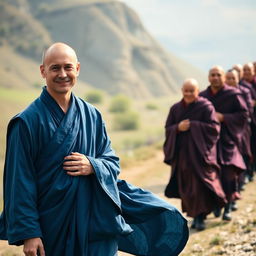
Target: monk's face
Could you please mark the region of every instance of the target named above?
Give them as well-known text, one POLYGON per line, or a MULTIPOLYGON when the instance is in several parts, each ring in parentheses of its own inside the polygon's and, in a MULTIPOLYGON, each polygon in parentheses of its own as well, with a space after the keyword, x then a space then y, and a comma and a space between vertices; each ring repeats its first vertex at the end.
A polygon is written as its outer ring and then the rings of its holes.
POLYGON ((230 86, 236 87, 238 86, 239 78, 238 80, 238 75, 236 71, 230 71, 226 73, 226 78, 225 83, 230 86))
POLYGON ((243 68, 243 77, 246 81, 251 82, 253 80, 254 72, 254 67, 253 65, 245 64, 243 68))
POLYGON ((75 52, 70 48, 66 46, 61 45, 57 45, 51 49, 46 53, 44 61, 40 68, 42 76, 46 79, 47 89, 51 95, 55 96, 59 96, 65 94, 70 93, 72 88, 75 84, 77 80, 78 74, 79 76, 80 65, 77 60, 75 52))
POLYGON ((222 69, 218 68, 213 68, 209 71, 209 75, 208 78, 210 83, 213 88, 217 90, 223 87, 224 85, 225 78, 224 71, 222 69))
POLYGON ((184 84, 182 88, 183 98, 186 103, 189 104, 195 101, 198 97, 199 91, 198 87, 197 87, 191 83, 188 83, 184 84))
POLYGON ((243 67, 240 65, 237 65, 233 66, 233 69, 237 71, 238 72, 239 80, 242 79, 243 75, 243 67))
POLYGON ((254 75, 256 75, 256 62, 253 62, 254 68, 254 75))

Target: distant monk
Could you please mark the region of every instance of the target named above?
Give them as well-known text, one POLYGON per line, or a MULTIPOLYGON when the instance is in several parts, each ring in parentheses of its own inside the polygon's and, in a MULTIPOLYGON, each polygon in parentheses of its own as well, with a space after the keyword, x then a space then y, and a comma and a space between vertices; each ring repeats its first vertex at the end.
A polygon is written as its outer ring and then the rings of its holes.
MULTIPOLYGON (((207 89, 200 93, 200 95, 210 100, 214 105, 218 119, 221 125, 220 137, 217 144, 218 158, 218 162, 221 166, 221 178, 222 186, 225 192, 228 202, 225 207, 222 219, 226 220, 231 220, 231 203, 240 197, 237 190, 237 180, 238 174, 246 169, 246 167, 241 154, 239 150, 239 146, 248 117, 247 107, 240 93, 235 89, 224 84, 225 76, 223 68, 219 66, 216 66, 210 69, 208 78, 211 85, 207 89)), ((220 209, 215 212, 215 216, 220 216, 220 209)))
POLYGON ((236 64, 231 68, 237 71, 238 72, 239 80, 239 84, 241 80, 242 80, 243 76, 243 66, 240 64, 236 64))
POLYGON ((252 97, 252 98, 254 101, 254 105, 256 105, 256 83, 254 81, 254 66, 251 62, 246 64, 243 67, 243 76, 241 82, 240 80, 240 84, 244 87, 248 88, 250 90, 252 97))
POLYGON ((252 174, 252 165, 251 167, 252 160, 251 143, 250 145, 251 137, 251 123, 253 116, 253 112, 252 99, 250 91, 246 88, 240 85, 239 86, 239 81, 238 72, 234 69, 226 72, 226 81, 225 79, 226 84, 233 87, 238 89, 241 93, 247 106, 249 113, 249 115, 247 123, 244 130, 240 146, 240 151, 244 159, 247 169, 245 174, 240 175, 242 179, 240 182, 242 183, 241 186, 242 186, 244 182, 244 178, 249 179, 251 178, 252 174))
POLYGON ((198 96, 199 90, 197 81, 193 79, 189 79, 184 82, 182 89, 183 99, 171 107, 165 126, 166 132, 166 139, 164 145, 164 162, 172 166, 172 172, 170 180, 165 190, 165 195, 170 198, 174 197, 181 198, 183 212, 187 212, 187 215, 194 218, 193 222, 191 227, 202 231, 205 227, 204 219, 213 210, 216 205, 220 207, 224 205, 226 201, 224 192, 223 192, 219 178, 219 167, 217 163, 216 152, 216 144, 219 134, 219 130, 220 126, 216 118, 214 107, 208 100, 198 96))
POLYGON ((256 84, 256 60, 254 63, 253 61, 254 69, 254 80, 256 84))
MULTIPOLYGON (((254 109, 253 114, 253 118, 251 124, 252 135, 251 138, 251 145, 253 157, 253 169, 256 169, 256 124, 256 81, 254 81, 254 75, 255 75, 254 71, 254 67, 253 63, 249 62, 243 66, 243 74, 244 72, 243 78, 241 82, 241 85, 249 89, 251 92, 252 97, 253 101, 253 105, 254 109)), ((252 180, 252 176, 251 179, 249 180, 252 180)))

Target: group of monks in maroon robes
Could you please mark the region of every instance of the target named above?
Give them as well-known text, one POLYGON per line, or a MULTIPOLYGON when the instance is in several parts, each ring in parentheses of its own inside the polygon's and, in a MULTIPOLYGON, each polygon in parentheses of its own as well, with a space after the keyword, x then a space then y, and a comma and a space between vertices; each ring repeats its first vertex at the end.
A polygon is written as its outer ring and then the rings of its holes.
POLYGON ((216 217, 222 216, 223 221, 231 221, 231 211, 237 209, 236 200, 240 199, 240 192, 247 181, 251 181, 255 170, 256 150, 256 62, 243 65, 236 65, 225 73, 222 67, 216 65, 210 69, 208 78, 210 85, 204 90, 200 92, 198 82, 192 78, 184 81, 182 88, 183 99, 171 107, 165 125, 164 162, 172 167, 171 176, 165 191, 165 195, 170 198, 180 198, 183 212, 193 219, 191 227, 200 230, 205 229, 205 219, 212 211, 216 217))

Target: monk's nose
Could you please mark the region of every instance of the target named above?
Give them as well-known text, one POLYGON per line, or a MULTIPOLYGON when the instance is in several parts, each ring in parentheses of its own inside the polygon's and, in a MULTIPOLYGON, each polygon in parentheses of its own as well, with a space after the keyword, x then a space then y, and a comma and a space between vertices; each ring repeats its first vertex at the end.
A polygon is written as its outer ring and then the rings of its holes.
POLYGON ((59 74, 59 77, 63 78, 67 76, 67 75, 64 68, 60 69, 58 76, 59 74))

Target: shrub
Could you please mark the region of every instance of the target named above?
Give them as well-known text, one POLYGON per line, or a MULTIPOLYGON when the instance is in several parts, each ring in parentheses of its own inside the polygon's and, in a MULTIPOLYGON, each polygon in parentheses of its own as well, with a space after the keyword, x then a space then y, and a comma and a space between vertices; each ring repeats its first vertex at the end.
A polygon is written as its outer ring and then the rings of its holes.
POLYGON ((128 110, 130 107, 131 103, 129 98, 124 95, 118 95, 114 97, 113 96, 112 102, 111 100, 109 111, 112 112, 124 112, 128 111, 128 110))
POLYGON ((152 103, 147 103, 146 105, 146 109, 151 110, 157 110, 158 108, 158 106, 156 104, 152 103))
POLYGON ((103 93, 101 91, 97 90, 93 90, 89 92, 85 95, 85 100, 90 103, 94 104, 98 104, 103 102, 103 93))
POLYGON ((139 128, 139 116, 137 113, 133 112, 124 112, 126 113, 122 113, 118 114, 114 117, 113 124, 115 130, 135 130, 139 128))

